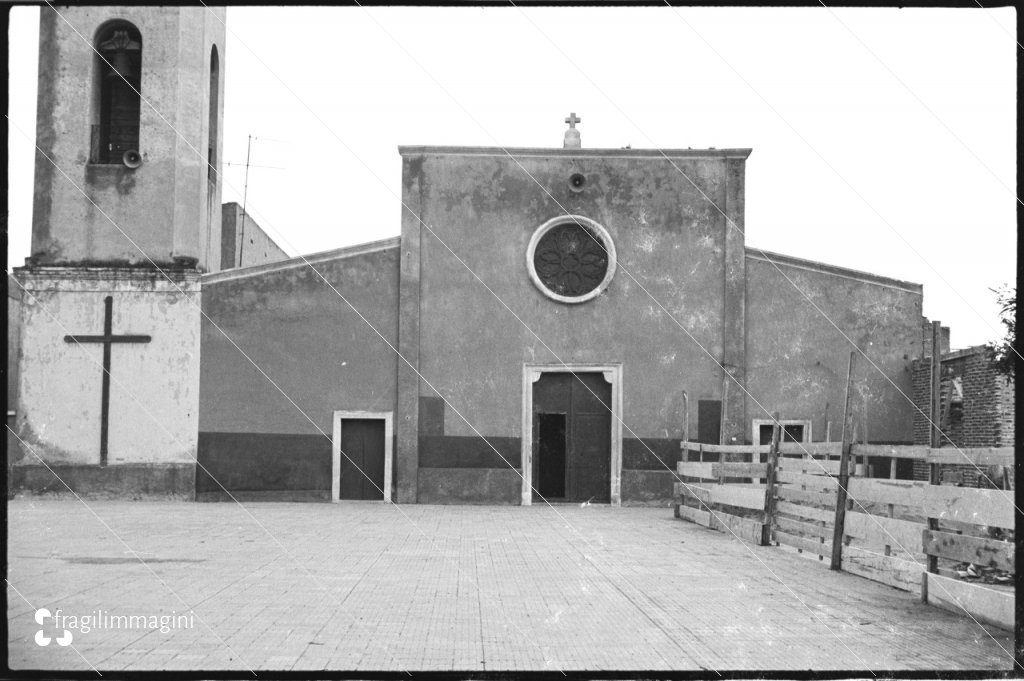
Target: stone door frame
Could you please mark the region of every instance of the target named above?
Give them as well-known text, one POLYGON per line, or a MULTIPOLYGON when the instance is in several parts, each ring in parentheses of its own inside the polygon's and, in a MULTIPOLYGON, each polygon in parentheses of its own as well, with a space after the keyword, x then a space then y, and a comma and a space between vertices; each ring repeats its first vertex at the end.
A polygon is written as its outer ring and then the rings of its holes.
POLYGON ((393 480, 393 411, 383 411, 379 412, 335 410, 333 414, 331 502, 336 503, 340 501, 340 476, 342 421, 345 419, 384 420, 384 470, 383 503, 391 503, 391 491, 393 480))
POLYGON ((532 505, 533 407, 533 386, 540 378, 543 373, 602 373, 605 379, 611 386, 611 408, 612 414, 610 440, 610 506, 621 506, 621 499, 623 410, 622 379, 622 363, 582 363, 556 364, 524 363, 522 377, 521 469, 521 504, 525 506, 532 505))

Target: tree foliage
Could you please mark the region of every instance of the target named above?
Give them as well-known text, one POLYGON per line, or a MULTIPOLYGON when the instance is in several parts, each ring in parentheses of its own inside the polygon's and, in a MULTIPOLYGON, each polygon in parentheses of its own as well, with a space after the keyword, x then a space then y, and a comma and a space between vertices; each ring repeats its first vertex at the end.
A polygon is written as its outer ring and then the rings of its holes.
POLYGON ((997 342, 988 345, 994 365, 998 371, 1009 379, 1014 378, 1014 369, 1017 357, 1015 324, 1016 312, 1016 288, 1008 285, 1004 285, 996 289, 989 289, 996 295, 1000 308, 1000 320, 1005 329, 1004 337, 997 342))

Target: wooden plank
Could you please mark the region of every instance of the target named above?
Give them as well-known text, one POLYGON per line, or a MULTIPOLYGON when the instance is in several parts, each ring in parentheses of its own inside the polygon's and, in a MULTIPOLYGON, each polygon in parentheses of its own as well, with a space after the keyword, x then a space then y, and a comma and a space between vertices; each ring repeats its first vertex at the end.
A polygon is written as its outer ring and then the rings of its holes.
POLYGON ((928 603, 961 615, 966 611, 980 621, 1011 631, 1014 627, 1014 593, 1009 591, 1000 591, 980 585, 953 579, 935 574, 925 574, 927 583, 925 587, 928 597, 928 603))
POLYGON ((678 510, 678 517, 706 527, 710 527, 710 513, 707 511, 679 505, 678 510))
POLYGON ((930 448, 925 445, 887 445, 853 444, 851 450, 855 457, 867 456, 925 460, 927 458, 930 448))
POLYGON ((919 508, 924 488, 929 486, 928 482, 882 479, 854 478, 850 479, 847 489, 850 498, 865 504, 869 502, 906 505, 912 508, 919 508))
POLYGON ((842 546, 842 570, 881 583, 910 592, 918 592, 921 587, 921 576, 923 572, 923 564, 850 546, 842 546))
POLYGON ((722 453, 733 454, 766 453, 770 450, 770 445, 720 445, 683 442, 680 448, 693 450, 700 447, 704 453, 722 453))
POLYGON ((710 490, 706 487, 702 487, 692 484, 674 483, 677 493, 687 498, 695 499, 700 503, 702 508, 710 505, 710 490))
POLYGON ((785 501, 777 501, 776 506, 776 514, 783 514, 816 520, 826 521, 830 523, 834 521, 834 511, 829 509, 821 509, 803 505, 796 504, 785 501))
POLYGON ((816 456, 833 456, 838 457, 841 453, 841 442, 794 443, 792 442, 780 442, 779 453, 783 455, 789 455, 794 454, 816 456))
POLYGON ((819 507, 835 508, 837 494, 802 490, 790 486, 782 485, 776 486, 776 499, 800 503, 817 505, 819 507))
POLYGON ((776 516, 774 522, 776 526, 784 532, 792 534, 799 534, 822 538, 828 538, 832 537, 833 531, 832 525, 824 526, 795 520, 780 516, 776 516))
POLYGON ((710 462, 677 462, 677 475, 708 479, 713 480, 717 479, 717 475, 712 473, 712 467, 714 464, 710 462))
POLYGON ((1013 492, 1009 491, 933 485, 925 482, 882 479, 851 478, 849 485, 849 495, 862 503, 869 502, 904 505, 918 510, 924 516, 942 520, 1010 528, 1014 526, 1013 492))
POLYGON ((711 463, 711 470, 714 478, 723 477, 763 478, 767 477, 767 469, 768 465, 765 463, 747 463, 728 462, 724 463, 711 463))
POLYGON ((765 499, 765 487, 745 487, 730 485, 722 485, 710 488, 712 502, 749 509, 763 511, 765 499))
POLYGON ((926 524, 850 511, 846 511, 844 535, 855 540, 859 548, 870 548, 881 553, 886 545, 890 546, 893 554, 906 559, 923 559, 921 536, 926 524))
POLYGON ((1014 572, 1014 546, 1012 542, 924 529, 922 534, 923 550, 927 554, 974 564, 978 566, 994 568, 1014 572))
POLYGON ((816 540, 801 537, 780 531, 774 531, 774 539, 779 542, 795 548, 801 549, 809 553, 821 556, 826 556, 831 554, 832 550, 832 546, 831 542, 822 543, 816 540))
POLYGON ((779 471, 785 471, 790 474, 802 474, 824 476, 838 474, 840 466, 839 461, 835 461, 816 459, 779 459, 779 471))
POLYGON ((711 527, 727 534, 732 535, 746 542, 759 543, 761 538, 763 523, 747 518, 743 518, 719 511, 716 511, 710 518, 711 527))
POLYGON ((798 486, 804 486, 808 488, 808 491, 829 491, 833 492, 837 489, 838 483, 837 479, 824 475, 808 475, 780 470, 778 474, 778 482, 798 486))
POLYGON ((924 494, 922 512, 929 517, 946 520, 1009 528, 1014 528, 1014 508, 1012 491, 938 486, 929 486, 924 489, 924 494))
POLYGON ((1015 461, 1013 447, 990 448, 961 448, 947 447, 949 448, 931 449, 927 454, 926 459, 927 463, 946 464, 973 464, 978 466, 999 465, 1013 465, 1015 461))

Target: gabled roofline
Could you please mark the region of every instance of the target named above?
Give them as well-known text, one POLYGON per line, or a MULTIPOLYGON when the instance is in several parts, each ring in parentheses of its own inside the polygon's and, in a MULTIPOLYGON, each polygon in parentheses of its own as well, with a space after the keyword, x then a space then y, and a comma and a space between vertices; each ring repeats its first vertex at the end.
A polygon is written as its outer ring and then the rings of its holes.
POLYGON ((407 146, 399 145, 398 149, 400 156, 433 155, 487 156, 510 157, 603 157, 626 158, 736 158, 745 159, 752 153, 752 148, 702 149, 656 149, 606 148, 543 148, 448 146, 437 146, 421 145, 407 146))
POLYGON ((260 265, 231 269, 215 273, 203 275, 201 281, 204 286, 232 281, 249 277, 263 275, 284 270, 313 265, 320 263, 357 256, 399 247, 401 238, 397 236, 386 239, 354 245, 260 265))
POLYGON ((921 284, 900 280, 857 270, 772 252, 746 245, 746 257, 752 259, 831 275, 903 291, 919 295, 923 295, 923 288, 921 284))

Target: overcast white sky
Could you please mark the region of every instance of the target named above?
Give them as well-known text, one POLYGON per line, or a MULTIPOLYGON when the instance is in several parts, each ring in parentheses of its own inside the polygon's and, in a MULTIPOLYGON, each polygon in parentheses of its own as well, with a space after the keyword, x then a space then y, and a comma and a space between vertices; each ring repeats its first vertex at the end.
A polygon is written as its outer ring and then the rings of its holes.
MULTIPOLYGON (((227 11, 225 161, 245 164, 247 136, 254 135, 251 163, 270 167, 250 169, 247 209, 293 256, 398 235, 401 215, 399 143, 560 148, 566 114, 579 113, 583 147, 753 147, 747 166, 746 221, 748 245, 925 284, 924 313, 952 327, 954 348, 983 343, 1001 335, 992 287, 1014 281, 1016 245, 1015 15, 1013 9, 537 8, 232 8, 227 11)), ((14 126, 33 135, 39 8, 12 9, 9 114, 14 126)), ((21 265, 30 248, 33 147, 12 125, 9 150, 10 266, 21 265)), ((224 201, 242 201, 244 166, 225 166, 224 201)))

